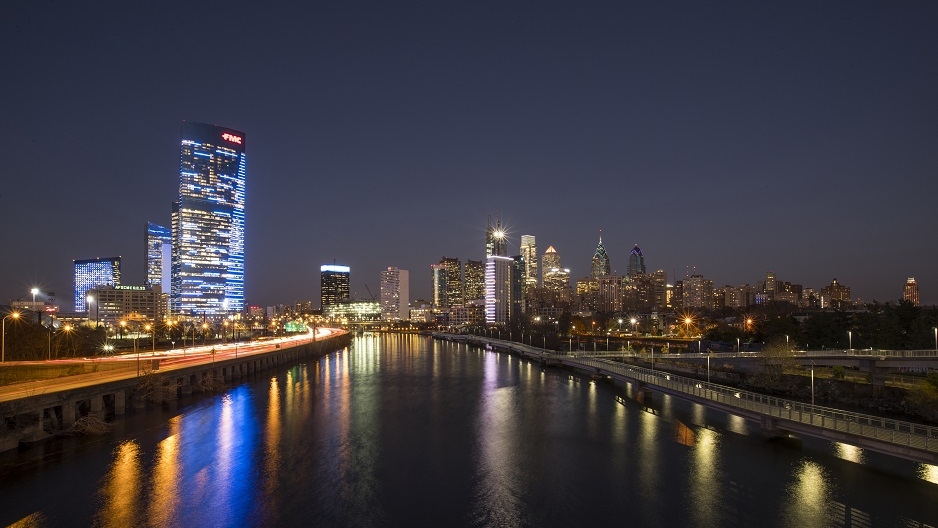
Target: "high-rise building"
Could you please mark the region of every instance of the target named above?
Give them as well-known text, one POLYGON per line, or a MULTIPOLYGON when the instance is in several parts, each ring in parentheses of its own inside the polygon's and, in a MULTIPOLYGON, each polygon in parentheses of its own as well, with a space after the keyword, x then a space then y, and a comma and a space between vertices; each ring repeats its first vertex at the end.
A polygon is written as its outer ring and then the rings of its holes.
POLYGON ((771 271, 766 272, 766 277, 764 285, 764 292, 770 297, 774 297, 774 295, 778 290, 776 274, 771 271))
POLYGON ((493 256, 507 256, 507 233, 501 225, 501 218, 496 218, 494 225, 489 217, 486 234, 486 257, 493 256))
POLYGON ((88 315, 96 323, 109 324, 115 326, 119 325, 120 321, 131 322, 132 330, 141 331, 145 323, 160 320, 164 315, 163 307, 160 297, 160 286, 117 286, 99 286, 89 289, 87 295, 94 301, 90 308, 94 311, 88 315))
POLYGON ((245 134, 232 129, 206 124, 183 122, 181 132, 179 198, 173 207, 173 230, 171 305, 172 313, 213 317, 242 311, 244 307, 245 189, 246 177, 245 134))
POLYGON ((543 281, 543 288, 548 291, 559 292, 570 287, 570 269, 562 268, 549 268, 544 272, 543 281))
POLYGON ((350 267, 342 265, 333 265, 321 265, 321 308, 324 313, 328 309, 337 305, 339 302, 348 301, 350 297, 350 267))
POLYGON ((643 275, 646 273, 646 265, 645 267, 643 252, 636 243, 630 252, 627 270, 627 276, 632 277, 640 274, 643 275))
POLYGON ((920 306, 919 287, 915 279, 910 277, 904 285, 903 300, 911 303, 915 306, 920 306))
POLYGON ((594 279, 611 274, 611 269, 609 259, 600 236, 599 242, 592 258, 591 265, 591 277, 594 279))
POLYGON ((448 307, 447 294, 447 271, 444 264, 440 263, 438 264, 431 264, 432 296, 432 307, 438 309, 448 307))
POLYGON ((480 261, 468 260, 465 265, 464 300, 467 302, 484 299, 485 283, 485 267, 484 262, 480 261))
POLYGON ((824 287, 821 291, 821 308, 834 307, 838 307, 849 304, 851 299, 850 287, 840 284, 835 277, 829 286, 824 287))
POLYGON ((487 257, 485 273, 485 316, 487 324, 507 323, 510 313, 511 291, 511 272, 514 260, 508 256, 492 255, 487 257))
POLYGON ((713 300, 714 296, 713 289, 713 281, 706 279, 700 275, 692 275, 683 281, 683 309, 692 308, 711 309, 713 306, 713 300))
POLYGON ((522 235, 520 243, 520 252, 525 262, 525 272, 523 290, 527 292, 538 286, 538 262, 536 242, 535 236, 531 235, 522 235))
POLYGON ((460 260, 456 258, 443 257, 439 263, 444 266, 446 275, 446 297, 445 306, 447 307, 464 303, 464 296, 462 276, 462 266, 460 260))
POLYGON ((171 283, 171 277, 172 243, 172 229, 150 222, 146 222, 146 285, 168 287, 171 283))
POLYGON ((387 270, 381 272, 380 287, 382 318, 389 321, 400 320, 407 320, 409 316, 409 271, 400 269, 396 267, 388 267, 387 270))
POLYGON ((656 310, 662 310, 668 306, 667 289, 667 274, 665 270, 659 269, 652 274, 653 292, 653 305, 656 310))
POLYGON ((121 257, 113 257, 78 260, 74 260, 74 304, 76 312, 84 312, 88 310, 87 301, 88 303, 87 292, 93 288, 105 286, 119 286, 121 273, 121 257))
POLYGON ((543 255, 542 264, 542 276, 546 275, 547 271, 553 268, 560 268, 561 266, 560 256, 553 246, 549 246, 543 255))
POLYGON ((523 296, 526 273, 526 263, 522 255, 512 256, 509 296, 509 312, 508 317, 510 321, 519 318, 523 312, 523 296))

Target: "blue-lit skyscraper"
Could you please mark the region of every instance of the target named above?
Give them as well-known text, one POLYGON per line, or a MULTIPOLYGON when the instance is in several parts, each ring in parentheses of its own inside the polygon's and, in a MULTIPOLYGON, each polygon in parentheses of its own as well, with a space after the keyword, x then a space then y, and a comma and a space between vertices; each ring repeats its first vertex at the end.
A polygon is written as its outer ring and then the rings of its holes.
POLYGON ((164 293, 168 289, 170 282, 172 235, 172 229, 147 221, 146 228, 146 284, 150 286, 162 286, 164 293))
POLYGON ((244 304, 245 183, 246 177, 245 134, 232 129, 206 124, 183 122, 181 136, 179 200, 173 204, 172 233, 172 270, 171 309, 173 314, 210 317, 243 310, 244 304))
POLYGON ((120 286, 120 257, 108 257, 82 260, 74 260, 74 304, 76 312, 85 312, 88 308, 86 295, 89 290, 101 286, 120 286))

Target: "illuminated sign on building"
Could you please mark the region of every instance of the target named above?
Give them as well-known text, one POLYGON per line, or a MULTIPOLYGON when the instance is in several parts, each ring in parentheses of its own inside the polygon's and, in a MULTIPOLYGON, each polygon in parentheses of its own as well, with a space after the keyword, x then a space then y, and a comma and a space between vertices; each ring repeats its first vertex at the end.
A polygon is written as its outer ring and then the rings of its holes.
POLYGON ((221 135, 222 138, 227 141, 238 144, 242 144, 243 138, 239 136, 232 134, 226 132, 221 135))

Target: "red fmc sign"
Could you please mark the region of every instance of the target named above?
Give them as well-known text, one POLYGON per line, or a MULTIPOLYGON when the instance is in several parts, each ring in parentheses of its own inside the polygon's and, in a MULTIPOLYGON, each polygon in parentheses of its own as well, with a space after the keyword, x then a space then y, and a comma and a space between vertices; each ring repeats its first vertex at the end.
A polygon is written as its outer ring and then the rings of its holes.
POLYGON ((234 143, 238 144, 242 144, 243 138, 239 136, 232 134, 226 132, 221 135, 222 139, 234 143))

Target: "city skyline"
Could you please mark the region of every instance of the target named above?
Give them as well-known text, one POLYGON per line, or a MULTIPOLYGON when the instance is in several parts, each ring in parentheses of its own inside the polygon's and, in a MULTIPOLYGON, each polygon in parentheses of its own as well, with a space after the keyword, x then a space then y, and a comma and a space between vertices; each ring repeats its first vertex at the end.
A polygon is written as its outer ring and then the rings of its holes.
POLYGON ((430 265, 444 256, 484 261, 485 218, 500 215, 509 234, 509 255, 518 254, 521 234, 536 236, 539 248, 556 247, 573 280, 587 275, 600 231, 614 273, 625 274, 630 249, 641 246, 649 272, 664 268, 670 282, 696 272, 721 285, 754 284, 770 269, 781 279, 820 289, 836 278, 862 300, 898 301, 907 277, 916 277, 923 305, 938 304, 938 272, 928 265, 935 256, 928 218, 935 182, 936 63, 938 6, 839 6, 623 6, 601 2, 579 7, 374 5, 361 10, 345 5, 307 6, 292 14, 251 6, 252 17, 196 5, 190 22, 153 7, 84 9, 79 6, 34 4, 8 6, 0 20, 0 41, 8 54, 10 107, 0 128, 0 157, 8 183, 0 192, 0 206, 8 219, 21 219, 5 230, 6 256, 0 260, 0 303, 28 296, 31 288, 55 292, 58 305, 67 310, 73 259, 122 255, 122 284, 144 285, 145 262, 138 231, 145 221, 168 225, 167 205, 178 196, 178 125, 184 120, 228 125, 252 137, 246 209, 245 301, 267 305, 319 298, 316 266, 336 260, 353 267, 352 297, 377 290, 381 271, 390 266, 410 270, 411 299, 430 299, 430 265), (250 50, 229 80, 188 56, 191 49, 220 50, 232 33, 244 36, 225 51, 250 50), (216 29, 199 24, 211 12, 221 17, 216 29))

